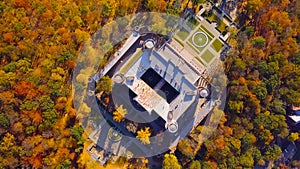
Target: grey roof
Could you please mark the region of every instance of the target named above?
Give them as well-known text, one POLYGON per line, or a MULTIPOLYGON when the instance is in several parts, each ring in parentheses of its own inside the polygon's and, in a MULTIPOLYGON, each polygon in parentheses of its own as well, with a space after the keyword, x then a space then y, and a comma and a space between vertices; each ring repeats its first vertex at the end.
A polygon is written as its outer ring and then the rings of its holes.
MULTIPOLYGON (((147 112, 153 110, 167 122, 168 116, 168 111, 174 111, 174 119, 175 121, 188 109, 191 104, 195 103, 198 97, 197 94, 191 96, 187 99, 186 92, 197 91, 197 87, 193 84, 195 84, 199 78, 199 75, 177 55, 170 50, 169 48, 165 48, 158 51, 154 49, 151 53, 149 50, 145 50, 141 56, 132 66, 125 74, 125 76, 133 76, 138 79, 140 78, 147 69, 152 68, 162 77, 173 87, 180 93, 169 105, 167 111, 166 106, 157 106, 150 108, 146 107, 147 112), (164 110, 160 110, 159 107, 164 107, 164 110)), ((125 84, 135 92, 131 85, 133 84, 125 84)), ((168 104, 164 101, 160 100, 161 103, 168 104)), ((141 103, 142 107, 145 103, 141 103)))

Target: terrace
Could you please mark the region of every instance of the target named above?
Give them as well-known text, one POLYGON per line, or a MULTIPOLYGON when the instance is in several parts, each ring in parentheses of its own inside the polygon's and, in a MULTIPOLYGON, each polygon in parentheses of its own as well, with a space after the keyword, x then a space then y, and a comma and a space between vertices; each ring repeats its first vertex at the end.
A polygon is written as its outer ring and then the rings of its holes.
MULTIPOLYGON (((200 74, 204 71, 202 70, 207 70, 207 72, 213 72, 215 63, 219 59, 221 50, 225 46, 224 42, 219 39, 223 36, 218 30, 218 26, 216 28, 216 24, 207 22, 207 20, 201 19, 196 18, 198 17, 202 17, 197 15, 197 17, 191 17, 187 22, 183 22, 179 27, 174 37, 175 41, 173 41, 169 44, 179 53, 179 55, 185 56, 185 58, 190 60, 190 64, 194 66, 200 74)), ((213 13, 210 19, 216 20, 219 19, 218 16, 213 13)))

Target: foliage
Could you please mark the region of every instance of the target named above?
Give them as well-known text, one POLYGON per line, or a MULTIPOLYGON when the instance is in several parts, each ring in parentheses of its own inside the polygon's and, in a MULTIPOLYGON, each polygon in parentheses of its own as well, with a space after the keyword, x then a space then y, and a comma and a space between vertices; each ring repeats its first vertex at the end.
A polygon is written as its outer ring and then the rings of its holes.
POLYGON ((107 76, 102 76, 98 82, 97 83, 96 88, 96 92, 101 92, 101 91, 105 92, 109 94, 112 90, 113 83, 112 79, 107 76))
MULTIPOLYGON (((187 2, 159 0, 132 1, 128 0, 98 1, 44 1, 13 0, 15 1, 0 1, 1 24, 0 53, 0 134, 1 138, 0 149, 0 168, 90 168, 94 166, 85 166, 84 161, 77 160, 83 147, 83 130, 78 124, 72 104, 72 97, 70 80, 72 76, 72 71, 76 64, 83 67, 89 65, 83 65, 75 60, 84 44, 103 24, 111 22, 114 18, 137 12, 148 11, 164 12, 178 16, 187 2), (59 101, 59 97, 64 97, 63 101, 59 101)), ((225 116, 227 121, 221 124, 203 145, 190 140, 183 141, 178 148, 185 156, 178 156, 179 160, 185 168, 208 168, 250 168, 257 164, 264 165, 266 161, 275 161, 281 153, 275 138, 292 141, 298 141, 297 133, 290 133, 284 116, 288 113, 287 108, 300 105, 300 89, 299 52, 300 28, 297 1, 279 0, 245 0, 238 3, 238 12, 247 25, 245 30, 232 28, 227 29, 231 34, 228 42, 232 47, 225 60, 226 73, 229 79, 225 116), (186 156, 194 158, 191 164, 185 161, 186 156)), ((110 94, 113 83, 108 77, 103 77, 98 83, 96 88, 98 92, 103 91, 110 94)), ((181 168, 176 156, 167 154, 164 159, 162 168, 181 168)), ((76 77, 77 83, 73 87, 82 90, 87 83, 87 71, 83 71, 76 77)), ((139 139, 146 144, 150 141, 151 132, 145 128, 137 132, 139 139)), ((116 29, 125 30, 130 21, 124 19, 116 29)), ((87 104, 83 102, 81 111, 88 114, 92 110, 87 104)), ((170 22, 153 24, 154 29, 165 25, 168 31, 170 22)), ((198 0, 192 0, 192 8, 197 10, 197 5, 204 1, 198 0)), ((191 132, 191 137, 196 139, 199 135, 199 131, 191 132)), ((112 36, 108 30, 102 36, 108 39, 112 36)), ((291 167, 300 167, 295 159, 291 167)), ((87 56, 88 62, 93 63, 93 58, 87 56)), ((108 49, 112 44, 104 43, 108 49)), ((107 60, 100 64, 105 65, 107 60)))
POLYGON ((113 116, 114 114, 113 119, 114 120, 117 122, 121 122, 124 118, 127 113, 127 110, 123 108, 123 105, 121 105, 116 109, 117 110, 113 112, 113 116))
POLYGON ((10 122, 7 116, 7 115, 0 113, 0 127, 9 128, 10 124, 10 122))
POLYGON ((181 169, 181 167, 178 161, 176 156, 172 154, 165 154, 164 157, 163 163, 163 167, 161 168, 166 169, 171 169, 169 168, 176 169, 181 169))
POLYGON ((201 163, 197 160, 194 161, 193 160, 189 166, 189 169, 201 169, 201 163))
POLYGON ((268 147, 265 153, 264 154, 265 159, 270 160, 268 161, 273 161, 279 159, 280 156, 282 152, 279 146, 275 145, 271 145, 273 146, 268 146, 268 147))
MULTIPOLYGON (((224 110, 227 122, 220 124, 217 128, 201 147, 193 160, 206 160, 201 162, 202 168, 213 168, 214 164, 219 168, 252 168, 257 165, 263 166, 269 161, 276 161, 279 157, 281 153, 281 149, 277 144, 279 139, 284 142, 298 140, 298 133, 293 133, 289 134, 289 127, 287 123, 286 116, 290 106, 300 106, 298 90, 300 79, 296 77, 300 76, 298 67, 299 45, 294 44, 299 41, 295 35, 299 35, 299 25, 291 24, 298 21, 295 11, 295 1, 270 1, 266 0, 260 1, 250 0, 246 0, 238 4, 238 10, 248 16, 243 23, 248 22, 244 29, 228 29, 231 34, 228 43, 232 46, 225 59, 225 69, 229 81, 228 85, 226 108, 224 110)), ((188 151, 193 146, 193 142, 184 141, 178 145, 180 152, 188 151), (186 145, 184 150, 183 142, 186 145)), ((187 140, 191 137, 197 139, 197 134, 192 131, 187 140)), ((186 157, 181 155, 179 159, 184 164, 186 157)), ((216 16, 211 15, 210 19, 216 16)))
POLYGON ((266 40, 261 36, 257 36, 259 37, 254 37, 251 41, 254 46, 260 47, 264 47, 266 43, 266 40))
POLYGON ((21 110, 30 110, 28 111, 32 110, 36 110, 37 108, 37 106, 35 102, 34 101, 26 100, 20 107, 21 110))
POLYGON ((78 141, 80 141, 84 138, 82 138, 82 135, 84 131, 84 129, 80 126, 75 126, 77 127, 73 127, 70 131, 71 131, 71 136, 78 141))
POLYGON ((145 129, 140 129, 137 133, 136 139, 137 138, 144 144, 150 144, 150 139, 149 139, 151 135, 150 128, 148 127, 143 128, 145 129))
POLYGON ((295 132, 291 133, 290 134, 288 137, 288 140, 293 142, 294 141, 298 140, 299 138, 299 133, 295 132))
POLYGON ((180 141, 178 144, 178 150, 187 157, 189 158, 193 158, 195 156, 194 151, 193 143, 192 140, 185 138, 181 140, 180 141))
POLYGON ((40 105, 39 105, 41 109, 41 110, 45 111, 46 110, 53 109, 54 107, 54 103, 52 99, 48 96, 42 96, 39 100, 40 105))
MULTIPOLYGON (((109 22, 114 18, 144 10, 144 4, 140 1, 115 0, 111 1, 106 0, 102 1, 53 1, 49 2, 44 0, 37 1, 19 0, 12 1, 0 1, 0 8, 1 19, 0 28, 0 111, 0 134, 1 138, 0 155, 0 168, 79 168, 77 160, 83 147, 82 130, 78 125, 73 106, 71 86, 72 71, 76 65, 76 59, 84 44, 102 25, 109 22)), ((164 0, 150 2, 156 11, 169 9, 178 15, 180 11, 180 2, 168 2, 164 0)), ((77 83, 73 86, 81 91, 87 83, 87 71, 83 71, 76 77, 77 83)), ((113 85, 111 80, 106 77, 100 81, 97 89, 109 93, 113 85)), ((123 30, 131 21, 124 19, 119 25, 118 29, 123 30)), ((89 113, 92 109, 84 102, 81 108, 83 113, 89 113)), ((87 57, 88 61, 94 63, 93 57, 87 57)), ((110 39, 110 33, 106 32, 106 37, 110 39)), ((105 47, 113 47, 108 42, 105 47)), ((106 65, 106 60, 101 64, 106 65)), ((87 68, 88 65, 81 65, 87 68)), ((92 166, 85 166, 86 169, 92 166)))

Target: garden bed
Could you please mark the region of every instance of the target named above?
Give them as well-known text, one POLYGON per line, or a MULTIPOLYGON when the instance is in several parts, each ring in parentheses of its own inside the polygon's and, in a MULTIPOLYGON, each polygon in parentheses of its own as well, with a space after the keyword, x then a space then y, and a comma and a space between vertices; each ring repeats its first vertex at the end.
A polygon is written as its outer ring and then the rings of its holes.
POLYGON ((188 37, 190 33, 185 29, 183 28, 181 28, 177 33, 176 35, 183 41, 188 37))
POLYGON ((223 45, 221 41, 218 39, 217 39, 212 43, 211 47, 217 51, 218 52, 222 49, 223 45))

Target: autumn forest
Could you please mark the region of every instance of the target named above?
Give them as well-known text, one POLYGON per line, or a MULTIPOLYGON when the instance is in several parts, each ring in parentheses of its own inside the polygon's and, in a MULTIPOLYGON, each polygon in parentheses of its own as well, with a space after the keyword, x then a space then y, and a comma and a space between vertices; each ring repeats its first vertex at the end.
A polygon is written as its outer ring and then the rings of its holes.
MULTIPOLYGON (((73 104, 72 87, 72 72, 76 65, 76 59, 84 44, 90 36, 106 24, 120 17, 140 12, 156 11, 180 16, 185 8, 189 7, 195 12, 199 11, 201 5, 207 3, 216 3, 218 1, 192 0, 62 0, 2 0, 0 4, 0 12, 1 16, 0 25, 0 168, 102 168, 90 164, 83 158, 85 150, 85 143, 88 139, 78 121, 73 104)), ((231 47, 224 61, 224 65, 228 79, 226 108, 222 113, 221 122, 210 138, 203 143, 198 142, 200 134, 205 126, 200 125, 191 132, 187 137, 180 141, 175 152, 162 156, 161 165, 164 169, 175 168, 204 169, 227 168, 244 168, 265 167, 272 164, 274 168, 300 168, 300 128, 290 121, 288 116, 293 114, 293 107, 300 107, 300 4, 295 0, 239 0, 237 9, 241 16, 236 22, 240 25, 238 29, 229 29, 230 35, 228 42, 231 47), (283 163, 279 160, 286 147, 293 142, 298 148, 296 155, 287 162, 283 163)), ((120 159, 115 163, 121 167, 126 164, 127 168, 148 168, 149 163, 147 159, 120 159)), ((108 55, 101 64, 105 65, 110 56, 108 55)))

